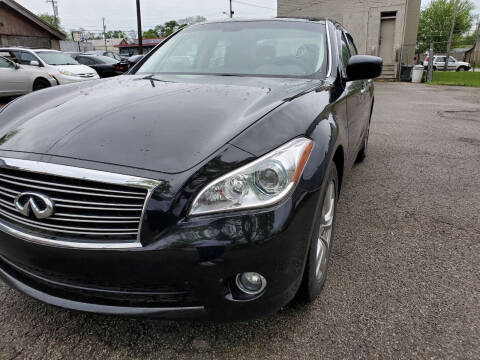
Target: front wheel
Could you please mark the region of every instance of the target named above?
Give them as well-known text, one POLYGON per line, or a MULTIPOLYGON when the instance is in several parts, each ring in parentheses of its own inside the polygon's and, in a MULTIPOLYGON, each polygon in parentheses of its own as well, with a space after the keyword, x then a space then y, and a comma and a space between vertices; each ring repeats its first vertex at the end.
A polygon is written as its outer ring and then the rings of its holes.
POLYGON ((459 67, 457 70, 458 72, 462 72, 467 71, 467 68, 463 66, 459 67))
POLYGON ((311 243, 305 272, 306 298, 307 301, 313 301, 321 292, 326 281, 328 264, 331 251, 334 230, 337 200, 338 198, 338 174, 335 164, 332 164, 328 173, 320 203, 316 213, 316 218, 314 222, 314 229, 312 233, 311 243))
POLYGON ((32 90, 35 91, 41 90, 42 89, 47 88, 51 86, 49 82, 47 80, 43 79, 39 78, 41 79, 36 79, 33 85, 33 86, 32 90))

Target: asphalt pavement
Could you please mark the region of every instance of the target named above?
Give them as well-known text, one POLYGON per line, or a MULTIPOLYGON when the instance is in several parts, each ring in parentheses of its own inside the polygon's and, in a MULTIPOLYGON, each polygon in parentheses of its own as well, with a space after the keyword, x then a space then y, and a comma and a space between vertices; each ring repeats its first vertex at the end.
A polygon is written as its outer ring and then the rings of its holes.
POLYGON ((45 305, 24 296, 0 283, 0 359, 301 359, 480 359, 480 89, 391 83, 378 83, 368 156, 364 163, 356 166, 344 187, 339 206, 336 233, 327 283, 320 298, 308 307, 298 301, 276 314, 252 322, 221 324, 207 322, 136 320, 71 312, 45 305))

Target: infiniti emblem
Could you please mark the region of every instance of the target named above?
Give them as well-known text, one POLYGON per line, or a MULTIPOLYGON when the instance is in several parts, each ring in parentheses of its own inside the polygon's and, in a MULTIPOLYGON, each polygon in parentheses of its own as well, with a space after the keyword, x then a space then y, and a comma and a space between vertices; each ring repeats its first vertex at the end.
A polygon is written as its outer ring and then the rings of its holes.
POLYGON ((16 197, 14 203, 15 207, 20 213, 27 217, 29 217, 31 211, 37 219, 44 219, 49 217, 53 215, 55 206, 53 201, 47 196, 40 193, 32 192, 23 192, 16 197))

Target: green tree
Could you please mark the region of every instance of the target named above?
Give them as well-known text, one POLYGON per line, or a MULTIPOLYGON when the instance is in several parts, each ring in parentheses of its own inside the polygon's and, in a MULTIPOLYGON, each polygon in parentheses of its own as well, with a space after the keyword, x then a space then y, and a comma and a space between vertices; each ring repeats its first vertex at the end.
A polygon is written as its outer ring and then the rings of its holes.
POLYGON ((116 39, 125 38, 127 37, 125 33, 126 32, 124 32, 120 30, 112 30, 114 31, 109 31, 105 34, 107 39, 116 39))
POLYGON ((158 37, 158 32, 154 29, 150 29, 144 32, 143 33, 143 38, 154 38, 158 37))
MULTIPOLYGON (((434 42, 434 52, 446 52, 452 18, 454 12, 455 0, 432 0, 428 6, 421 11, 417 41, 417 51, 421 53, 425 52, 430 47, 430 42, 434 42)), ((473 12, 474 6, 471 0, 460 0, 456 20, 452 44, 454 47, 471 28, 474 20, 473 12)))
POLYGON ((162 25, 157 25, 155 28, 162 38, 163 37, 167 37, 177 30, 180 26, 175 20, 171 20, 171 21, 166 22, 162 25))
POLYGON ((208 19, 202 16, 191 16, 189 17, 185 17, 187 18, 177 20, 177 22, 178 24, 191 25, 202 22, 204 22, 208 19))
POLYGON ((60 22, 61 24, 60 18, 46 13, 43 13, 38 15, 38 17, 42 20, 47 23, 54 28, 63 33, 66 34, 65 30, 61 27, 60 22))

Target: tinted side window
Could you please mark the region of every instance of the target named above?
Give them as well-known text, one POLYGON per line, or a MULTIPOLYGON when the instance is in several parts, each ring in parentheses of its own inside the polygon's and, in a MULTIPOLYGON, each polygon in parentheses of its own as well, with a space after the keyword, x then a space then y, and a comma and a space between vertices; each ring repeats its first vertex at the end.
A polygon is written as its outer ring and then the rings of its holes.
POLYGON ((77 60, 80 64, 86 65, 90 65, 94 64, 94 61, 88 58, 84 57, 77 57, 76 61, 77 60))
POLYGON ((343 65, 344 72, 343 70, 344 75, 346 75, 345 69, 346 69, 349 60, 351 55, 350 56, 350 51, 348 45, 348 43, 343 32, 339 30, 337 30, 337 36, 339 44, 339 50, 341 59, 340 59, 343 65))
POLYGON ((348 41, 348 44, 351 56, 354 56, 358 54, 358 52, 353 40, 353 38, 348 34, 346 34, 346 37, 348 41))

